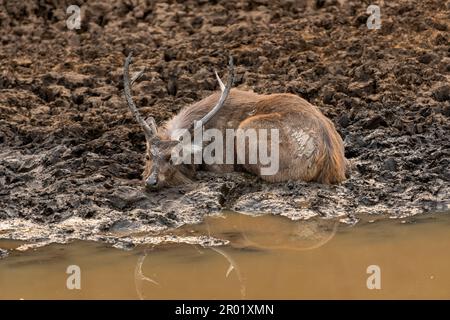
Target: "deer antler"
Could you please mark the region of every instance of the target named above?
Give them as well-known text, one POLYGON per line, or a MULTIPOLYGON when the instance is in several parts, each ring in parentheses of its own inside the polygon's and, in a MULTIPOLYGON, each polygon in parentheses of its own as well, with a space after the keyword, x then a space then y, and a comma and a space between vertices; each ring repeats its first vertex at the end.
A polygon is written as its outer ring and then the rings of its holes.
POLYGON ((233 60, 232 56, 229 57, 228 74, 227 83, 225 87, 216 71, 215 73, 221 89, 222 93, 217 104, 199 121, 194 122, 194 128, 201 124, 202 125, 206 124, 223 106, 228 96, 234 81, 234 69, 233 60))
POLYGON ((146 139, 149 140, 157 134, 157 130, 155 122, 152 116, 147 119, 150 125, 142 118, 131 96, 131 87, 133 83, 143 75, 145 68, 136 74, 132 77, 131 84, 129 77, 129 66, 131 62, 132 58, 132 51, 128 56, 125 61, 124 68, 124 74, 123 78, 124 82, 124 92, 127 103, 130 110, 134 116, 136 120, 141 126, 143 128, 146 139))

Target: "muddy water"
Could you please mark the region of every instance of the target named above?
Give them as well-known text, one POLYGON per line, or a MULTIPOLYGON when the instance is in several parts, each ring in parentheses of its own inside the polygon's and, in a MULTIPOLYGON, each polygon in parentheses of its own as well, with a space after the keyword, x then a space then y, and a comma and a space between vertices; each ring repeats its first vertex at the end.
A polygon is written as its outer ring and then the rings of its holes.
POLYGON ((0 298, 24 299, 37 298, 76 298, 122 298, 137 299, 188 298, 286 298, 290 299, 317 298, 333 299, 338 298, 450 298, 450 214, 437 214, 400 220, 385 219, 373 220, 369 217, 352 227, 328 220, 291 221, 282 217, 269 215, 253 217, 235 213, 227 213, 222 216, 210 217, 203 224, 187 227, 171 232, 176 235, 209 236, 229 240, 229 245, 219 247, 207 248, 186 244, 168 244, 150 247, 140 247, 127 251, 111 248, 99 243, 75 242, 68 245, 53 245, 23 252, 11 250, 23 243, 0 240, 0 248, 9 249, 9 255, 0 260, 0 298), (67 277, 66 270, 69 265, 78 265, 81 271, 80 290, 69 290, 66 285, 67 277), (367 286, 367 268, 373 264, 380 268, 380 289, 369 290, 367 286))

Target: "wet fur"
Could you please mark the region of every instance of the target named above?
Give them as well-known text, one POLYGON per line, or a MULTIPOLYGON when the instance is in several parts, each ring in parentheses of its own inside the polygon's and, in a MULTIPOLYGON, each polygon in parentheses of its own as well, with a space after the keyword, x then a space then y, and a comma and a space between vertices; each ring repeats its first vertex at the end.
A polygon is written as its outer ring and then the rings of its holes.
MULTIPOLYGON (((339 183, 346 179, 347 163, 344 154, 343 143, 332 122, 321 113, 319 109, 298 96, 291 94, 279 94, 263 95, 237 89, 232 89, 222 109, 205 125, 205 129, 216 128, 223 132, 227 129, 249 128, 262 129, 278 128, 280 133, 279 161, 280 165, 278 173, 270 176, 260 176, 265 180, 271 182, 279 182, 291 180, 314 181, 327 184, 339 183), (306 148, 308 152, 303 154, 298 151, 306 148)), ((210 111, 220 97, 220 93, 215 93, 202 100, 181 110, 179 114, 168 121, 157 131, 161 141, 175 139, 174 132, 178 129, 186 129, 191 127, 194 120, 198 120, 210 111)), ((241 170, 237 165, 222 164, 224 165, 202 165, 202 170, 225 172, 241 170)), ((260 175, 260 164, 246 164, 241 166, 247 171, 256 175, 260 175)), ((152 164, 152 159, 147 161, 144 178, 149 174, 152 164)), ((183 174, 178 177, 179 182, 186 181, 187 177, 182 178, 183 174)), ((180 165, 180 169, 187 173, 186 166, 180 165)), ((169 185, 171 177, 163 177, 169 185)), ((190 166, 189 170, 195 171, 198 167, 190 166)))

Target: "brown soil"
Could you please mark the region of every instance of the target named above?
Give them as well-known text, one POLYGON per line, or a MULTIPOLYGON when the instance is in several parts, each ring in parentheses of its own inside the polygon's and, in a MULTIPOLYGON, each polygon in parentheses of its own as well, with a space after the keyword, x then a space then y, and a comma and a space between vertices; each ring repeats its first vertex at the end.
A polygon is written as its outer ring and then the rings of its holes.
POLYGON ((201 221, 204 215, 226 209, 254 213, 268 212, 298 219, 314 216, 337 217, 354 223, 360 214, 384 214, 397 217, 448 209, 450 197, 449 179, 450 129, 450 39, 449 32, 450 2, 439 0, 386 1, 381 7, 382 30, 368 30, 366 9, 371 2, 351 0, 284 1, 280 0, 224 1, 214 0, 144 1, 120 0, 108 1, 0 1, 0 204, 0 231, 3 237, 41 241, 64 241, 71 238, 103 240, 138 231, 155 231, 201 221), (346 155, 353 163, 352 178, 337 187, 295 182, 271 186, 245 174, 219 175, 200 173, 197 184, 147 194, 141 187, 140 176, 143 166, 144 136, 128 111, 122 95, 123 61, 131 49, 134 53, 133 71, 146 65, 148 71, 134 89, 134 98, 142 113, 162 122, 183 107, 218 90, 212 69, 225 70, 229 53, 236 59, 238 87, 262 93, 291 92, 303 97, 320 108, 335 124, 346 143, 346 155), (68 4, 79 4, 82 13, 81 30, 69 30, 66 26, 68 4))

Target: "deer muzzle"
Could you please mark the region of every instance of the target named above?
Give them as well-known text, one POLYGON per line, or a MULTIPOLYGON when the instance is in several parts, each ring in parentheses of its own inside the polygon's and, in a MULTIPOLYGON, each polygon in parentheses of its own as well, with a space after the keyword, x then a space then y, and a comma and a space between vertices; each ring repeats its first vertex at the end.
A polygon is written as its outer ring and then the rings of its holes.
POLYGON ((152 173, 146 180, 145 182, 146 186, 147 187, 151 189, 156 189, 158 186, 158 177, 156 173, 152 173))

